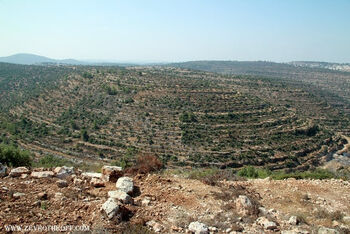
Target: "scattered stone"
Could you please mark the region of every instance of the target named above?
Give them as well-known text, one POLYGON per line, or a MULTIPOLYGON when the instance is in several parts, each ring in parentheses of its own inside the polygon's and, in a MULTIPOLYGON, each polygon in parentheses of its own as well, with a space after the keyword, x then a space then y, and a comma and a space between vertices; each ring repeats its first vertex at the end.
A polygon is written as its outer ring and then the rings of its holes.
POLYGON ((153 220, 149 221, 146 223, 146 226, 150 227, 156 232, 161 232, 164 228, 162 225, 157 222, 153 220))
POLYGON ((43 200, 47 200, 48 198, 48 194, 45 192, 41 192, 37 195, 38 197, 38 199, 43 200))
POLYGON ((343 219, 344 222, 346 223, 350 223, 350 216, 344 216, 343 219))
POLYGON ((31 172, 25 167, 18 167, 13 169, 12 169, 9 174, 10 177, 19 177, 23 174, 28 174, 31 172))
POLYGON ((338 233, 340 232, 335 229, 328 228, 324 227, 320 227, 318 230, 318 234, 340 234, 338 233))
POLYGON ((17 192, 13 194, 13 198, 17 199, 23 196, 25 196, 25 194, 23 193, 17 192))
POLYGON ((4 165, 0 163, 0 176, 1 178, 7 176, 8 174, 8 170, 7 166, 4 165))
POLYGON ((54 199, 57 200, 63 200, 64 198, 64 194, 59 192, 57 192, 56 194, 55 192, 54 199))
POLYGON ((108 197, 116 199, 120 201, 125 204, 132 204, 133 202, 133 201, 130 195, 129 196, 126 192, 119 190, 115 190, 117 191, 109 191, 108 193, 108 197))
POLYGON ((59 188, 63 188, 68 186, 68 184, 66 180, 60 180, 56 181, 56 183, 59 188))
POLYGON ((107 218, 111 220, 112 219, 117 218, 117 220, 120 220, 121 216, 120 207, 118 202, 113 198, 108 198, 108 199, 102 206, 102 211, 106 216, 107 218))
POLYGON ((60 167, 56 167, 54 170, 54 171, 56 175, 56 177, 63 179, 69 176, 70 175, 74 174, 74 167, 71 167, 64 166, 60 167))
POLYGON ((35 201, 32 205, 32 206, 37 207, 41 207, 41 201, 35 201))
POLYGON ((132 178, 128 177, 122 177, 120 178, 119 178, 116 184, 117 189, 118 189, 125 192, 129 194, 132 194, 134 185, 133 186, 133 182, 132 178))
POLYGON ((311 232, 297 228, 296 229, 288 230, 281 231, 281 234, 308 234, 311 232))
POLYGON ((338 227, 339 226, 339 222, 335 220, 332 221, 332 226, 334 227, 338 227))
POLYGON ((259 214, 263 215, 267 215, 268 212, 265 207, 259 207, 258 210, 259 210, 259 214))
POLYGON ((235 202, 236 208, 238 213, 245 216, 246 215, 250 215, 254 213, 254 209, 253 205, 251 201, 248 197, 244 195, 240 195, 236 200, 235 202))
POLYGON ((80 185, 83 184, 83 180, 78 178, 74 178, 73 182, 75 186, 76 185, 80 185))
POLYGON ((96 178, 92 178, 90 182, 90 184, 94 187, 103 187, 105 186, 104 181, 103 181, 100 179, 96 178))
POLYGON ((122 177, 123 173, 122 171, 122 167, 114 166, 103 166, 102 169, 102 180, 109 182, 113 182, 113 183, 117 181, 118 179, 118 178, 122 177))
POLYGON ((54 176, 54 172, 50 171, 35 171, 31 173, 31 177, 36 178, 47 178, 52 177, 54 176))
POLYGON ((197 234, 205 234, 209 233, 208 227, 204 224, 197 221, 195 222, 191 222, 189 225, 189 230, 194 233, 197 234))
POLYGON ((277 224, 274 222, 269 220, 265 217, 260 217, 255 221, 260 225, 264 227, 264 228, 268 230, 272 230, 277 228, 277 224))
POLYGON ((142 206, 148 206, 150 204, 151 200, 149 197, 145 197, 142 201, 142 203, 141 201, 142 206))
POLYGON ((298 225, 300 221, 298 217, 296 216, 291 216, 289 219, 288 223, 292 225, 298 225))
POLYGON ((99 180, 102 176, 102 174, 100 173, 89 172, 85 172, 81 174, 82 176, 83 177, 88 179, 95 178, 99 178, 99 180))
POLYGON ((23 174, 19 177, 22 179, 24 179, 28 178, 29 175, 27 174, 23 174))

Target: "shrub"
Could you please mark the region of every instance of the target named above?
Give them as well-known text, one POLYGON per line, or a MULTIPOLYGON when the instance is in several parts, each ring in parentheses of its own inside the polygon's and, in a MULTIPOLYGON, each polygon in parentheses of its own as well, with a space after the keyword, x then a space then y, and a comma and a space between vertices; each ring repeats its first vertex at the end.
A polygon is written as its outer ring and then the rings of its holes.
POLYGON ((81 75, 85 78, 86 78, 90 79, 93 78, 93 74, 92 74, 88 72, 85 72, 81 75))
POLYGON ((189 123, 192 122, 197 122, 197 119, 195 115, 193 114, 195 113, 189 112, 185 112, 181 114, 180 117, 180 121, 183 122, 189 123))
POLYGON ((272 171, 266 169, 256 168, 252 166, 246 166, 238 171, 237 175, 242 177, 251 178, 265 178, 270 176, 273 179, 277 180, 281 180, 289 178, 302 179, 325 179, 336 178, 336 175, 331 172, 327 170, 321 169, 317 169, 309 171, 299 172, 295 172, 287 173, 283 171, 278 171, 270 172, 272 171))
POLYGON ((319 180, 325 179, 336 178, 336 175, 329 171, 324 169, 316 169, 311 171, 299 172, 288 173, 282 172, 277 172, 273 173, 271 177, 274 179, 278 180, 290 178, 301 179, 321 179, 319 180))
POLYGON ((31 154, 27 151, 24 151, 17 148, 13 146, 10 146, 2 144, 1 146, 0 144, 0 162, 9 166, 15 167, 22 166, 30 166, 32 163, 32 158, 31 154))
POLYGON ((53 156, 54 155, 45 155, 45 156, 39 159, 38 162, 34 163, 34 167, 40 167, 49 168, 63 166, 72 166, 73 164, 72 162, 66 159, 53 156))
POLYGON ((131 166, 132 165, 130 161, 124 158, 122 158, 117 160, 116 160, 111 163, 112 166, 118 166, 123 168, 124 169, 131 166))
POLYGON ((116 87, 114 86, 106 86, 105 88, 107 93, 110 95, 114 95, 118 94, 118 91, 116 87))
POLYGON ((87 131, 85 130, 87 129, 82 129, 81 132, 81 137, 84 141, 88 141, 89 140, 89 136, 87 131))
POLYGON ((250 178, 265 178, 271 175, 271 171, 270 171, 266 169, 256 168, 252 166, 247 166, 238 171, 238 176, 250 178))
POLYGON ((154 155, 139 155, 134 166, 131 167, 126 169, 126 173, 133 174, 148 174, 148 173, 160 170, 163 166, 163 163, 154 155))

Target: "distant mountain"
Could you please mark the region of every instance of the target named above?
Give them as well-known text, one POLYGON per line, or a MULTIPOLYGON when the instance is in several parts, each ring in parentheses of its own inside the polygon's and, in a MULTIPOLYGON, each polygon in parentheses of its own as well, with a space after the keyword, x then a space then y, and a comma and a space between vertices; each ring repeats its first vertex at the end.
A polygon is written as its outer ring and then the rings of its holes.
POLYGON ((22 54, 17 54, 5 57, 0 57, 0 62, 28 65, 39 64, 65 64, 82 65, 86 65, 90 63, 88 63, 72 59, 67 59, 59 60, 46 57, 33 54, 29 54, 21 53, 22 54))
POLYGON ((305 61, 294 61, 289 63, 289 64, 297 67, 306 67, 317 68, 321 68, 333 70, 350 72, 350 63, 335 63, 323 62, 305 61))

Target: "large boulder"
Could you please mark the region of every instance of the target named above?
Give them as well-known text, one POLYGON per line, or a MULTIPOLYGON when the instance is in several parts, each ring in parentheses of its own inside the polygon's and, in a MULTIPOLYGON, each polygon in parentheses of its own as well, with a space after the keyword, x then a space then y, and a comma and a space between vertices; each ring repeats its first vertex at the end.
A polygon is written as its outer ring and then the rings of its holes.
POLYGON ((131 204, 133 202, 131 196, 129 195, 125 192, 120 190, 115 190, 117 191, 109 191, 108 193, 108 197, 116 199, 120 201, 125 204, 131 204))
POLYGON ((196 234, 205 234, 209 233, 209 231, 208 227, 204 224, 197 221, 196 222, 192 222, 190 223, 188 228, 189 230, 190 231, 196 234))
POLYGON ((122 168, 117 166, 103 166, 102 169, 102 180, 109 182, 115 182, 123 175, 122 168))
POLYGON ((102 209, 101 209, 103 214, 109 219, 115 219, 120 220, 121 218, 121 209, 119 203, 113 198, 108 198, 108 200, 102 205, 102 209))
POLYGON ((0 178, 4 177, 8 175, 8 170, 7 166, 4 165, 0 163, 0 178))
POLYGON ((63 166, 61 167, 56 167, 54 170, 54 171, 56 175, 56 177, 63 179, 73 174, 74 174, 74 167, 71 167, 63 166))
POLYGON ((19 177, 23 174, 28 174, 31 172, 25 167, 18 167, 13 169, 12 169, 9 174, 10 177, 19 177))
POLYGON ((240 195, 235 201, 236 209, 238 213, 244 216, 247 215, 251 215, 255 213, 255 208, 252 203, 251 201, 248 197, 244 195, 240 195))
POLYGON ((132 194, 134 188, 133 179, 129 177, 122 177, 118 179, 116 184, 116 188, 119 190, 123 191, 128 194, 132 194))
POLYGON ((54 176, 54 172, 50 171, 35 171, 33 172, 32 172, 30 176, 34 178, 47 178, 52 177, 54 176))

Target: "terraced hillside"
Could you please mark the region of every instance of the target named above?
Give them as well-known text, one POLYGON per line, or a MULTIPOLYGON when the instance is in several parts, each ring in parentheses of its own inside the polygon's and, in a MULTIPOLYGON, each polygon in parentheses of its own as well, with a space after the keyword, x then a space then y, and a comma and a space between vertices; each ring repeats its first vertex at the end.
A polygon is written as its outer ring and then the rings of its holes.
POLYGON ((318 164, 330 153, 341 147, 342 140, 337 134, 340 130, 349 128, 348 116, 332 105, 322 95, 323 90, 315 95, 306 84, 289 83, 282 79, 221 74, 170 67, 58 67, 22 66, 23 73, 15 75, 19 65, 0 64, 0 67, 6 67, 6 72, 2 72, 0 80, 8 84, 1 94, 1 100, 8 100, 12 105, 2 104, 4 111, 1 115, 1 141, 9 143, 14 142, 39 154, 53 154, 66 157, 95 160, 116 160, 120 163, 129 163, 138 152, 157 154, 169 166, 202 166, 239 167, 245 164, 267 166, 271 169, 290 168, 306 169, 318 164), (36 87, 35 92, 29 87, 36 87))
MULTIPOLYGON (((304 67, 297 67, 287 64, 268 62, 249 62, 227 61, 196 61, 173 64, 170 65, 176 67, 228 74, 235 75, 249 75, 268 78, 273 83, 282 83, 285 85, 292 86, 307 92, 321 101, 326 103, 339 111, 340 113, 350 117, 350 72, 333 71, 328 69, 304 67)), ((343 126, 337 130, 350 135, 349 125, 343 124, 343 126)))

